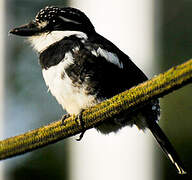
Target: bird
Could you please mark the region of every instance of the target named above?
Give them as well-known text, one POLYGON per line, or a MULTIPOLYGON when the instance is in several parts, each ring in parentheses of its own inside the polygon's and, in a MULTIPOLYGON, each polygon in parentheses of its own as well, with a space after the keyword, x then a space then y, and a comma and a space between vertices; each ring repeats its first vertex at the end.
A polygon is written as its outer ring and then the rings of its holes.
MULTIPOLYGON (((29 42, 37 52, 39 56, 39 63, 41 67, 44 80, 49 90, 63 108, 70 115, 78 115, 85 109, 95 105, 144 81, 148 80, 147 76, 131 61, 130 57, 123 52, 115 45, 110 41, 97 33, 94 26, 88 17, 81 10, 70 7, 65 7, 47 6, 38 12, 34 19, 27 24, 15 28, 10 31, 11 34, 27 37, 29 42)), ((154 99, 144 105, 144 106, 133 112, 124 112, 113 118, 108 119, 95 127, 100 133, 107 134, 113 132, 117 132, 123 127, 136 125, 141 130, 149 129, 166 155, 175 166, 179 174, 185 174, 186 172, 180 159, 177 153, 168 139, 158 124, 160 116, 160 107, 158 99, 154 99)))

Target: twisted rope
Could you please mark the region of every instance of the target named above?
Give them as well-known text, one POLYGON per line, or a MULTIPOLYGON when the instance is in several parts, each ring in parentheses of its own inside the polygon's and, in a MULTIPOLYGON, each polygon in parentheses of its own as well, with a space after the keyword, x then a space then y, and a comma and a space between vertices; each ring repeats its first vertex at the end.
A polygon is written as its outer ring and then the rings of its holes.
MULTIPOLYGON (((174 67, 173 67, 164 73, 160 74, 149 80, 115 96, 91 108, 85 110, 82 114, 82 119, 85 124, 83 128, 89 129, 93 127, 97 124, 105 120, 118 114, 123 111, 132 111, 138 108, 143 104, 150 100, 163 96, 191 82, 192 80, 192 59, 182 64, 174 67)), ((83 131, 81 124, 77 122, 76 116, 72 116, 63 121, 66 123, 63 123, 62 119, 59 120, 50 124, 14 137, 13 137, 0 141, 0 159, 4 159, 21 154, 34 150, 47 145, 58 141, 65 138, 75 135, 83 131)))

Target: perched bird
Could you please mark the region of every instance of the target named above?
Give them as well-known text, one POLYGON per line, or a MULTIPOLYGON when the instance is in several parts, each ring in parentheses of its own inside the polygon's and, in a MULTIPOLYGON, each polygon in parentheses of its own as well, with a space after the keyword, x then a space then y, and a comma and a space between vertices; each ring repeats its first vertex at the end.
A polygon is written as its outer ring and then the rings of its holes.
MULTIPOLYGON (((51 6, 47 6, 38 13, 33 21, 28 24, 21 26, 10 31, 10 33, 21 36, 27 36, 30 43, 39 54, 39 62, 42 68, 42 71, 45 82, 52 94, 62 106, 70 115, 75 114, 79 114, 82 110, 92 106, 140 83, 147 80, 146 76, 130 59, 130 58, 111 42, 96 32, 94 26, 85 14, 79 10, 71 7, 62 8, 51 6)), ((140 129, 149 128, 155 138, 162 148, 165 153, 177 169, 180 174, 185 174, 182 164, 177 154, 168 139, 158 125, 158 121, 160 114, 160 108, 158 99, 149 102, 145 106, 134 112, 130 113, 123 112, 122 114, 112 119, 109 119, 96 127, 97 130, 105 134, 112 132, 116 132, 123 127, 127 125, 131 126, 134 124, 140 129)))

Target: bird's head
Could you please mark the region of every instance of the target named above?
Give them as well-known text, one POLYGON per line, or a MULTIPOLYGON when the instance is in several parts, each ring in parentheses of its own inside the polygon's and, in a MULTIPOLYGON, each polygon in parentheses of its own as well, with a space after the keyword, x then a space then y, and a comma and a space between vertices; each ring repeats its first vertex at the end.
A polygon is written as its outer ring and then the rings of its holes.
POLYGON ((37 51, 41 51, 46 47, 40 47, 39 48, 40 44, 36 47, 35 47, 40 40, 42 44, 43 40, 48 42, 44 42, 44 44, 50 45, 55 42, 67 36, 78 34, 83 35, 87 37, 91 34, 95 32, 95 31, 94 27, 89 19, 84 13, 77 9, 69 7, 63 8, 56 7, 52 6, 48 6, 39 11, 36 16, 35 19, 27 24, 21 26, 13 29, 10 32, 10 33, 21 36, 27 36, 37 51))
POLYGON ((83 32, 87 34, 94 32, 94 27, 87 16, 84 13, 77 9, 69 7, 65 8, 61 8, 52 6, 48 6, 39 11, 36 16, 35 19, 28 24, 15 28, 9 32, 16 35, 25 36, 31 36, 38 35, 42 33, 45 33, 55 31, 78 31, 83 32))

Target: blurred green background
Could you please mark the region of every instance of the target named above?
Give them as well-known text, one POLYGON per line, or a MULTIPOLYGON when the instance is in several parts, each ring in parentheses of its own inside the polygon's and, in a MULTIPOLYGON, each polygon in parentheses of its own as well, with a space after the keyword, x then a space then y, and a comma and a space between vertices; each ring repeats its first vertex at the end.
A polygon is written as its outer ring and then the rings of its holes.
MULTIPOLYGON (((6 96, 5 129, 6 127, 5 137, 7 137, 22 133, 30 129, 39 127, 59 118, 63 113, 63 111, 54 98, 48 92, 41 74, 41 69, 37 62, 37 56, 35 52, 20 39, 13 36, 7 37, 6 68, 6 96)), ((192 25, 191 21, 192 17, 192 0, 162 0, 162 7, 155 6, 155 11, 159 11, 160 16, 155 16, 154 27, 158 36, 156 43, 157 49, 158 73, 163 72, 172 66, 182 63, 192 57, 192 25)), ((192 86, 191 84, 161 99, 162 113, 160 124, 170 139, 184 163, 188 167, 189 171, 192 171, 192 108, 192 86)), ((69 149, 67 145, 67 140, 65 140, 31 153, 7 160, 5 166, 5 176, 10 180, 18 180, 43 179, 46 177, 47 180, 54 178, 58 180, 68 179, 68 172, 67 164, 69 149)), ((52 1, 48 0, 6 0, 6 20, 7 24, 6 31, 16 26, 27 22, 42 8, 47 5, 56 5, 63 6, 67 5, 67 1, 61 0, 56 0, 52 1)), ((159 165, 163 160, 163 179, 167 180, 171 178, 175 180, 181 178, 172 166, 169 160, 163 155, 156 157, 156 172, 158 176, 160 166, 159 165)), ((154 146, 158 155, 162 153, 158 146, 154 146)), ((181 179, 190 179, 190 176, 185 176, 181 179)))
MULTIPOLYGON (((37 54, 33 51, 29 44, 23 42, 26 40, 11 36, 7 36, 7 46, 10 50, 6 52, 6 99, 5 126, 6 128, 5 137, 9 137, 18 134, 23 133, 27 131, 49 123, 60 118, 64 113, 61 107, 51 95, 47 92, 47 88, 42 77, 41 68, 38 63, 37 54)), ((5 175, 6 179, 15 180, 25 180, 44 179, 51 180, 55 179, 60 180, 68 179, 68 151, 67 140, 65 140, 31 153, 7 160, 5 164, 5 175)), ((54 3, 48 0, 7 0, 6 2, 7 32, 15 26, 29 22, 40 9, 48 5, 55 5, 66 6, 66 1, 62 0, 54 0, 54 3)))
MULTIPOLYGON (((192 58, 192 25, 191 21, 192 17, 192 1, 188 0, 163 0, 161 16, 162 22, 158 29, 161 35, 160 39, 162 44, 160 48, 161 54, 159 60, 160 72, 164 71, 170 67, 181 63, 191 58, 192 58)), ((160 124, 172 142, 184 163, 187 167, 188 172, 192 173, 192 108, 192 85, 190 84, 185 87, 162 98, 161 99, 162 112, 162 116, 160 124)), ((174 169, 171 168, 170 163, 164 156, 160 156, 164 158, 163 179, 167 180, 171 178, 175 180, 176 179, 181 179, 179 175, 174 172, 174 169)), ((182 177, 182 179, 192 179, 192 176, 189 175, 182 177)), ((158 24, 158 19, 157 17, 155 24, 159 25, 158 24)), ((158 162, 160 159, 156 161, 158 162)))

